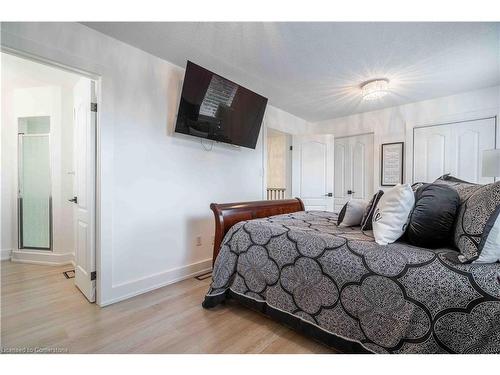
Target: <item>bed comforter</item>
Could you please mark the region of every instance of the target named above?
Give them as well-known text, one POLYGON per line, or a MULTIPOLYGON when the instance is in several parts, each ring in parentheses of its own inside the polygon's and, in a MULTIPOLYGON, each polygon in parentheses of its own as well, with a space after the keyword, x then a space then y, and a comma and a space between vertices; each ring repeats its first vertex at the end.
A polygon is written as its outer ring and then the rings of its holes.
POLYGON ((336 225, 337 215, 329 212, 307 211, 236 223, 226 235, 214 267, 212 283, 203 303, 203 307, 213 307, 230 296, 262 307, 262 311, 272 311, 285 322, 294 321, 316 333, 315 337, 327 343, 336 343, 335 338, 374 353, 500 353, 500 264, 464 265, 455 263, 456 251, 449 249, 431 250, 412 246, 402 242, 381 246, 375 243, 370 232, 363 233, 359 228, 341 228, 336 225))

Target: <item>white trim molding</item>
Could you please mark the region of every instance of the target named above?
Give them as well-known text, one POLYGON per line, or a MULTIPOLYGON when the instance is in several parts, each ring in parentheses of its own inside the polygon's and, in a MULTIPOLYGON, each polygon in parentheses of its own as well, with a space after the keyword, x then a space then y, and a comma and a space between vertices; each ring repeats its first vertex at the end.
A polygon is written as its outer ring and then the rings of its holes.
POLYGON ((181 281, 203 274, 212 270, 212 257, 201 261, 184 266, 168 270, 152 275, 125 282, 120 284, 113 285, 113 294, 119 296, 104 302, 100 305, 100 307, 112 304, 135 296, 144 293, 181 281))
POLYGON ((0 259, 1 261, 5 260, 9 260, 11 256, 12 249, 1 249, 0 252, 0 259))
POLYGON ((74 253, 54 253, 50 251, 45 251, 41 250, 37 251, 33 250, 32 251, 24 250, 13 250, 11 254, 11 261, 19 263, 25 263, 56 266, 70 264, 74 264, 74 253))

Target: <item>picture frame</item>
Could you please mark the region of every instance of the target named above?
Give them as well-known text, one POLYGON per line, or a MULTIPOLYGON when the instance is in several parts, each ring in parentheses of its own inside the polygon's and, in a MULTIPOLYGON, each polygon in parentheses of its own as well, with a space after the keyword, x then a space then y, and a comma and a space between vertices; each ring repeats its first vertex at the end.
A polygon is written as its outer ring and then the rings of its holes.
POLYGON ((394 186, 403 183, 404 175, 404 142, 395 142, 391 143, 386 143, 381 145, 381 165, 380 182, 381 186, 394 186))

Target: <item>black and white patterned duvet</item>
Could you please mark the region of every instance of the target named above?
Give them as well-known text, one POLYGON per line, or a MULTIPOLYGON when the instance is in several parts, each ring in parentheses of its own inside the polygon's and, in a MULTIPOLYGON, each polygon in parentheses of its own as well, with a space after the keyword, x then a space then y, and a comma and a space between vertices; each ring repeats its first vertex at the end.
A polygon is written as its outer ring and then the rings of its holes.
POLYGON ((378 353, 500 353, 500 264, 474 265, 461 265, 448 260, 451 249, 430 250, 399 243, 384 246, 376 245, 369 232, 363 233, 357 228, 341 228, 336 225, 336 215, 326 212, 310 211, 277 216, 237 223, 226 235, 214 267, 212 284, 205 299, 205 306, 213 305, 229 292, 253 300, 262 302, 275 309, 286 312, 338 337, 361 344, 366 349, 378 353))

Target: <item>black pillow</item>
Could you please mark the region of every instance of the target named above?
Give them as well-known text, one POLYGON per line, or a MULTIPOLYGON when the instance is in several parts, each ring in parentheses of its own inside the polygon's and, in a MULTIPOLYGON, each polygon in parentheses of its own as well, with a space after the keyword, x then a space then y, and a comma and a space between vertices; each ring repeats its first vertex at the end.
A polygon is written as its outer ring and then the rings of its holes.
POLYGON ((372 223, 373 215, 375 211, 377 205, 380 199, 384 193, 382 190, 379 190, 372 198, 368 204, 368 206, 367 206, 361 222, 361 230, 365 231, 370 230, 372 230, 372 223))
POLYGON ((415 191, 415 206, 410 216, 406 233, 407 239, 412 245, 429 248, 436 248, 446 246, 452 244, 455 217, 460 204, 460 198, 457 192, 448 186, 440 184, 424 184, 415 191))

